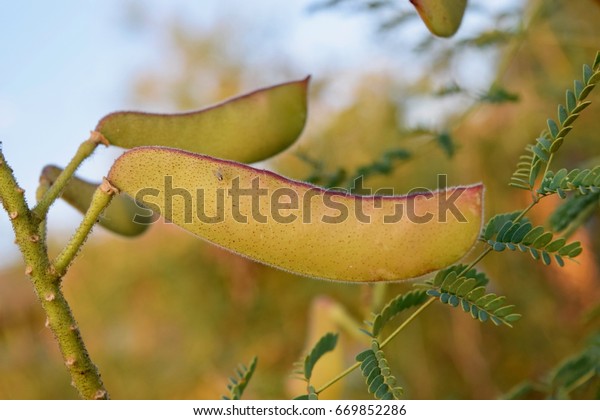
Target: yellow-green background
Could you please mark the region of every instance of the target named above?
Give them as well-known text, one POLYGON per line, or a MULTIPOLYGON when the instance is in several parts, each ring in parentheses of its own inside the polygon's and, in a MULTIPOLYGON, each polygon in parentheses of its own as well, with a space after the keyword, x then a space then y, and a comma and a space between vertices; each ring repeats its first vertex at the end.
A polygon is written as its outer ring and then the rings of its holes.
MULTIPOLYGON (((100 234, 89 241, 64 281, 64 289, 94 361, 99 367, 108 390, 114 398, 219 398, 226 390, 227 379, 239 362, 248 363, 255 354, 259 359, 258 370, 247 391, 247 398, 287 398, 286 383, 294 362, 298 360, 305 345, 310 305, 315 297, 325 295, 342 304, 358 322, 369 316, 373 288, 300 278, 256 264, 210 246, 170 225, 159 224, 143 237, 131 241, 100 234)), ((334 109, 324 100, 326 89, 339 75, 315 78, 311 94, 309 126, 296 149, 324 162, 327 172, 343 167, 349 170, 370 162, 392 147, 409 147, 416 158, 401 164, 389 175, 371 178, 371 187, 394 187, 399 194, 415 186, 434 187, 437 173, 448 173, 450 184, 484 182, 486 186, 486 216, 526 207, 529 194, 506 186, 522 148, 539 134, 547 117, 555 117, 557 103, 564 101, 564 91, 580 73, 582 63, 590 63, 600 45, 600 8, 597 1, 583 0, 577 2, 553 1, 534 22, 517 48, 509 46, 499 51, 506 56, 502 84, 520 95, 519 103, 478 106, 453 132, 459 148, 451 160, 434 144, 409 141, 402 133, 404 107, 402 74, 371 69, 366 62, 345 105, 334 109)), ((438 304, 427 310, 387 348, 386 353, 409 398, 496 398, 521 381, 540 379, 564 358, 580 350, 590 334, 599 329, 600 319, 586 317, 599 303, 598 214, 575 237, 584 243, 584 253, 566 268, 546 267, 521 253, 492 254, 480 266, 492 280, 490 290, 507 296, 524 316, 513 329, 478 323, 459 310, 438 304)), ((0 398, 77 398, 52 337, 44 325, 44 317, 18 261, 0 273, 0 398)), ((167 99, 185 109, 240 93, 243 77, 250 77, 242 63, 218 60, 222 39, 218 33, 213 38, 175 29, 169 48, 177 52, 181 73, 166 75, 160 71, 144 70, 130 88, 138 103, 167 99), (212 91, 196 98, 185 89, 208 66, 219 78, 212 91)), ((595 103, 581 116, 556 162, 557 167, 589 166, 600 154, 600 91, 589 97, 595 103)), ((278 172, 297 178, 309 176, 310 168, 292 155, 294 150, 270 163, 278 172)), ((369 398, 357 373, 345 379, 341 398, 369 398)), ((348 366, 364 344, 344 333, 343 348, 348 366)), ((531 216, 542 224, 557 202, 548 198, 531 216)), ((410 284, 389 284, 386 299, 411 288, 410 284)), ((591 398, 597 395, 597 380, 574 397, 591 398)), ((52 248, 57 251, 65 238, 53 238, 52 248)), ((482 53, 474 58, 487 61, 491 57, 482 53)))

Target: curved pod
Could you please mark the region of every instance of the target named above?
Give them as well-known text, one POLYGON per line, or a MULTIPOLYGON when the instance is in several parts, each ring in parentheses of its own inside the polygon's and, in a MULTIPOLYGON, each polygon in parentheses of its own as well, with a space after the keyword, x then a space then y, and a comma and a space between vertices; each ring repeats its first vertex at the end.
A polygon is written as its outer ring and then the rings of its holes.
POLYGON ((306 276, 335 280, 354 281, 390 281, 417 277, 452 264, 466 254, 476 241, 481 228, 483 188, 481 184, 406 196, 355 196, 287 179, 266 170, 260 170, 238 163, 166 148, 146 147, 128 151, 115 162, 107 178, 114 186, 188 231, 222 247, 263 263, 306 276))
POLYGON ((296 141, 303 130, 307 116, 307 90, 310 77, 305 79, 273 86, 255 91, 245 95, 233 98, 214 106, 197 111, 174 114, 156 114, 140 112, 117 112, 109 114, 100 120, 96 128, 111 144, 128 149, 141 146, 166 146, 248 163, 264 160, 284 150, 296 141))

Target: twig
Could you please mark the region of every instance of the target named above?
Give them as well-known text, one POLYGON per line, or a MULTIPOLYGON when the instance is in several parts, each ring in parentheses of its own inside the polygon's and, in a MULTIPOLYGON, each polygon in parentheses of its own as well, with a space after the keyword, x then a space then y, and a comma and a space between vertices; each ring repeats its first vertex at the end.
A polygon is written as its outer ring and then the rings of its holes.
POLYGON ((53 262, 53 266, 59 275, 64 275, 68 267, 79 251, 89 235, 93 227, 97 222, 101 214, 106 208, 118 190, 109 183, 107 179, 104 179, 102 184, 95 191, 88 209, 84 216, 84 218, 75 233, 61 253, 57 256, 53 262))
POLYGON ((39 200, 32 212, 37 224, 44 220, 49 208, 59 196, 63 189, 82 162, 91 155, 99 144, 110 145, 100 132, 92 131, 88 140, 84 141, 78 149, 75 155, 56 180, 39 200))
POLYGON ((103 384, 97 368, 92 361, 88 353, 70 308, 60 289, 60 276, 53 268, 49 261, 45 241, 41 240, 38 229, 39 221, 36 222, 26 203, 23 190, 18 184, 13 175, 12 170, 8 165, 0 147, 0 202, 9 216, 17 242, 25 263, 25 274, 31 278, 35 291, 47 317, 47 325, 53 333, 57 341, 68 371, 71 376, 73 385, 84 399, 108 399, 108 394, 103 384))

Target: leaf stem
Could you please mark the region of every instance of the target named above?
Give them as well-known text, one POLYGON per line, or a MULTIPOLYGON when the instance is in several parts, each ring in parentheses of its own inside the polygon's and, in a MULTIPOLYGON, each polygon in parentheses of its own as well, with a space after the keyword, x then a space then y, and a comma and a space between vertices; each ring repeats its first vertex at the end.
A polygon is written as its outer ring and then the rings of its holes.
POLYGON ((539 203, 540 198, 536 198, 524 209, 521 212, 513 221, 513 223, 515 222, 519 222, 533 207, 539 203))
POLYGON ((75 155, 56 180, 39 200, 32 212, 34 217, 39 222, 44 219, 50 207, 59 196, 63 189, 82 162, 90 156, 95 150, 97 146, 101 143, 108 146, 108 142, 102 134, 96 131, 92 131, 89 138, 80 145, 75 155))
POLYGON ((437 300, 434 296, 424 303, 409 317, 380 344, 380 349, 383 349, 386 345, 390 343, 393 338, 394 338, 407 326, 422 312, 434 302, 437 300))
POLYGON ((39 300, 47 317, 47 325, 51 330, 57 340, 63 359, 72 379, 73 384, 83 398, 90 399, 108 399, 108 394, 103 384, 97 368, 92 361, 87 351, 78 327, 68 304, 60 288, 60 276, 52 267, 49 261, 45 241, 41 240, 38 229, 39 223, 34 221, 34 217, 26 203, 23 190, 18 184, 13 175, 12 170, 8 165, 0 147, 0 201, 4 209, 9 216, 15 235, 16 241, 25 262, 25 273, 31 280, 39 300))
POLYGON ((105 177, 102 184, 95 191, 88 209, 80 225, 73 236, 60 254, 54 259, 53 264, 55 270, 61 275, 65 273, 68 267, 79 251, 89 235, 93 227, 97 222, 101 214, 110 203, 113 197, 119 191, 112 186, 105 177))
MULTIPOLYGON (((50 183, 44 179, 40 179, 40 183, 36 191, 36 201, 39 202, 44 196, 50 188, 50 183)), ((42 243, 46 243, 47 237, 47 219, 45 216, 40 222, 38 228, 38 234, 42 243)))
POLYGON ((315 391, 317 395, 348 375, 353 371, 360 366, 360 362, 356 362, 341 373, 337 376, 315 391))
MULTIPOLYGON (((494 249, 488 245, 486 249, 474 260, 464 269, 459 273, 459 277, 465 274, 474 267, 494 249)), ((539 202, 539 198, 534 198, 532 202, 524 209, 521 212, 513 221, 514 224, 519 221, 539 202)))
MULTIPOLYGON (((380 349, 384 348, 389 342, 413 321, 416 317, 436 300, 436 298, 432 298, 423 304, 408 318, 384 341, 380 345, 380 349)), ((348 375, 353 371, 360 366, 360 362, 356 362, 341 373, 337 376, 316 390, 316 394, 320 394, 320 393, 334 384, 348 375)))

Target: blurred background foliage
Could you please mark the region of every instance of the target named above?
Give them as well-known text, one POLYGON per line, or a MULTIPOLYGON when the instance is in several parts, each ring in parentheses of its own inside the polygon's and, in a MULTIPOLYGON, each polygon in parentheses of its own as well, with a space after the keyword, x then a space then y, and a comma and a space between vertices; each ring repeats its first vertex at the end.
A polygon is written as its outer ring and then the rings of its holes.
MULTIPOLYGON (((487 23, 450 41, 432 38, 423 29, 421 36, 406 36, 416 15, 397 10, 393 1, 340 0, 316 3, 313 13, 368 13, 374 24, 373 40, 385 46, 392 58, 398 47, 404 51, 402 61, 384 66, 365 64, 363 69, 350 75, 338 70, 312 79, 309 124, 301 140, 292 149, 264 164, 284 175, 328 186, 351 187, 354 175, 365 174, 365 188, 392 188, 397 195, 416 186, 436 188, 437 174, 448 174, 448 184, 486 183, 486 216, 523 208, 530 202, 527 193, 506 186, 524 146, 535 139, 575 78, 580 78, 581 64, 590 63, 600 45, 600 6, 597 1, 524 1, 491 15, 483 2, 473 1, 467 12, 487 23)), ((340 372, 367 344, 356 328, 386 301, 411 287, 410 283, 389 284, 383 288, 304 279, 245 260, 207 244, 167 224, 159 223, 140 239, 126 240, 99 234, 89 241, 65 280, 64 288, 90 351, 113 398, 218 398, 225 393, 228 377, 236 365, 258 355, 258 367, 245 398, 291 398, 302 391, 290 378, 293 363, 299 360, 309 341, 315 342, 327 329, 342 333, 337 353, 320 367, 322 382, 340 372)), ((600 398, 598 375, 580 384, 569 394, 551 393, 553 373, 562 361, 577 356, 600 330, 599 220, 598 211, 574 237, 585 245, 578 264, 546 267, 519 253, 492 254, 480 266, 492 280, 491 290, 507 296, 524 318, 512 329, 474 322, 466 313, 436 304, 421 316, 385 350, 394 373, 405 388, 407 398, 498 398, 512 390, 521 398, 567 397, 600 398)), ((293 58, 273 52, 261 61, 253 59, 252 52, 236 47, 240 34, 235 24, 216 25, 211 31, 197 31, 173 21, 169 39, 162 41, 166 61, 159 67, 150 67, 132 81, 131 95, 140 107, 196 108, 260 86, 303 76, 294 73, 293 58)), ((52 337, 44 325, 43 314, 17 262, 13 268, 0 272, 0 398, 77 398, 52 337)), ((556 167, 591 167, 600 161, 600 100, 594 91, 590 108, 583 114, 558 157, 556 167)), ((328 395, 341 398, 368 398, 361 376, 356 371, 328 395)), ((531 217, 544 224, 558 202, 547 198, 531 217)), ((137 16, 134 24, 143 26, 143 17, 137 16)))

